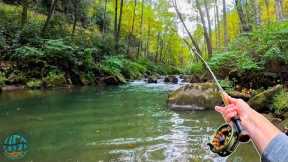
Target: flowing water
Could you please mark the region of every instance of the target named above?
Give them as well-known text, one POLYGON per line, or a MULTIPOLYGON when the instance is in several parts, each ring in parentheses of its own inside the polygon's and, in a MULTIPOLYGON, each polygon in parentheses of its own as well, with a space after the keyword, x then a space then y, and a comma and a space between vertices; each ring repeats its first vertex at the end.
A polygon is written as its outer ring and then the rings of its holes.
MULTIPOLYGON (((29 146, 29 151, 23 159, 17 161, 32 162, 110 162, 159 161, 171 162, 177 161, 181 162, 196 161, 212 161, 255 162, 259 161, 259 157, 252 144, 241 145, 236 153, 232 156, 228 158, 221 158, 211 153, 206 145, 212 133, 223 121, 220 115, 213 111, 193 112, 174 112, 167 109, 166 102, 168 91, 177 88, 177 86, 161 84, 152 84, 148 85, 143 82, 134 82, 127 85, 116 87, 97 88, 92 87, 43 91, 24 91, 8 93, 4 93, 0 95, 0 137, 2 142, 6 135, 16 132, 20 132, 26 136, 29 146)), ((0 161, 9 161, 1 153, 0 161)))

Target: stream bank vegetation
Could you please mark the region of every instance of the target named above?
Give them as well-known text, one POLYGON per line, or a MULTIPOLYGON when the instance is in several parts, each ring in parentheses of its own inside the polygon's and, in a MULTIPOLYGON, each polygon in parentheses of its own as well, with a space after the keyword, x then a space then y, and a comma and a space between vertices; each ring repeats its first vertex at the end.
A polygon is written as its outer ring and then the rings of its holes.
POLYGON ((147 1, 115 1, 89 0, 85 1, 73 0, 66 1, 58 0, 44 0, 40 1, 22 0, 4 0, 0 5, 0 65, 1 69, 0 82, 1 86, 10 85, 24 85, 30 88, 44 88, 67 85, 123 84, 128 80, 138 79, 150 75, 164 75, 181 73, 180 69, 192 59, 189 52, 184 46, 181 38, 176 31, 176 23, 173 22, 174 15, 169 11, 169 5, 167 1, 162 0, 154 3, 147 1))

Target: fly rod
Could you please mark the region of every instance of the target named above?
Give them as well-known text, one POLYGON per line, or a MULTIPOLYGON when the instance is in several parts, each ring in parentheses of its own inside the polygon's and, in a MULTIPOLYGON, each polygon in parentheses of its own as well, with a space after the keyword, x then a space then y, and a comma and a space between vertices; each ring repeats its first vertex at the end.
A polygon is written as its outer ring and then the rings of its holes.
MULTIPOLYGON (((217 153, 221 156, 227 156, 231 154, 236 148, 239 142, 247 142, 251 139, 250 138, 244 129, 242 128, 241 123, 239 118, 235 117, 231 119, 233 127, 229 128, 230 126, 227 124, 219 128, 217 132, 214 135, 213 139, 218 138, 218 139, 223 146, 219 147, 214 146, 213 143, 208 144, 213 152, 217 153), (227 143, 225 143, 225 138, 227 137, 223 137, 219 136, 219 131, 221 135, 225 135, 225 131, 230 131, 230 135, 228 132, 226 136, 230 136, 230 137, 227 143), (220 132, 223 131, 224 129, 224 133, 222 132, 220 132), (234 140, 231 139, 234 138, 234 140)), ((187 40, 183 39, 187 45, 192 51, 201 61, 205 66, 211 75, 218 89, 223 101, 225 106, 229 106, 229 102, 226 96, 228 96, 227 94, 220 84, 216 76, 208 64, 204 59, 197 51, 197 50, 191 47, 187 40)))

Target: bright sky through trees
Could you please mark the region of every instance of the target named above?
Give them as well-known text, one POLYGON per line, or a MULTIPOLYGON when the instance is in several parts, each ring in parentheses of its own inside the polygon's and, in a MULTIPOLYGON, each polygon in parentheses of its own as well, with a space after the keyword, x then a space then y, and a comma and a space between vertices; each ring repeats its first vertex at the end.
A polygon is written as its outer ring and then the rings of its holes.
MULTIPOLYGON (((197 11, 191 4, 191 0, 177 0, 178 7, 182 14, 188 17, 190 17, 185 20, 185 22, 188 27, 192 32, 196 30, 197 24, 197 15, 198 15, 197 11)), ((179 21, 178 24, 178 30, 180 35, 184 37, 188 35, 187 34, 184 29, 182 24, 179 21)), ((228 0, 226 1, 227 5, 227 11, 233 9, 234 5, 234 4, 233 0, 228 0)), ((209 11, 210 13, 213 26, 212 26, 214 29, 215 25, 215 20, 214 9, 209 11)), ((223 5, 222 7, 222 2, 218 1, 218 6, 220 10, 220 14, 222 15, 222 11, 223 5)), ((172 7, 171 9, 174 13, 174 9, 172 7)), ((167 0, 169 1, 171 0, 167 0)))

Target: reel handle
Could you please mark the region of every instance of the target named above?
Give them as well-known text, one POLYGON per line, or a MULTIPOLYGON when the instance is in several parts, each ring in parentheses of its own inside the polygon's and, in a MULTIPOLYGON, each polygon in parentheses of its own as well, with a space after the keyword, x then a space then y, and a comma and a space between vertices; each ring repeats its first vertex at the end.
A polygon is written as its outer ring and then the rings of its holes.
POLYGON ((236 117, 232 118, 233 125, 239 135, 239 141, 243 143, 248 142, 249 142, 250 138, 250 137, 245 129, 244 130, 241 124, 241 120, 238 118, 234 118, 236 117))
MULTIPOLYGON (((242 127, 240 118, 236 117, 234 117, 230 120, 232 120, 233 126, 236 130, 239 135, 239 141, 245 143, 245 142, 249 142, 250 138, 250 137, 245 129, 242 128, 244 127, 242 127)), ((221 95, 222 98, 225 105, 226 106, 230 105, 229 104, 229 102, 226 96, 227 96, 226 92, 222 92, 221 95)))

